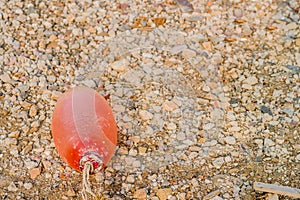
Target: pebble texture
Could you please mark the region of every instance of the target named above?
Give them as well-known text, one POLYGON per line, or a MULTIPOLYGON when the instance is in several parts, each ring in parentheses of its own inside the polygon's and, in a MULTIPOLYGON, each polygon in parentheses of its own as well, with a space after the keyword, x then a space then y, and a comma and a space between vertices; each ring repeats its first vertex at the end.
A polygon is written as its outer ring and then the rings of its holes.
POLYGON ((81 174, 72 170, 59 157, 55 149, 51 134, 51 118, 54 106, 60 95, 70 87, 82 85, 95 89, 107 97, 113 109, 119 128, 118 148, 113 158, 104 169, 102 173, 91 176, 92 190, 108 199, 245 199, 264 198, 263 194, 255 193, 252 188, 253 181, 276 183, 296 188, 300 186, 300 136, 299 132, 300 104, 300 25, 300 6, 298 1, 245 1, 239 0, 217 1, 138 1, 130 2, 86 0, 78 1, 30 1, 13 0, 0 2, 0 194, 4 199, 77 199, 81 198, 82 180, 81 174))

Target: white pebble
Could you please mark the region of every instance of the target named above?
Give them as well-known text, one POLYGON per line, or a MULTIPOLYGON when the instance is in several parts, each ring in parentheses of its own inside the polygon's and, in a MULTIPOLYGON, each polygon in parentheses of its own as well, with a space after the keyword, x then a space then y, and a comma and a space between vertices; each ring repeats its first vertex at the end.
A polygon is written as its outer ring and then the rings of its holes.
POLYGON ((204 125, 203 128, 204 130, 208 130, 212 129, 215 125, 214 123, 208 123, 204 125))
POLYGON ((16 185, 15 186, 14 182, 11 182, 7 189, 8 189, 8 191, 12 192, 16 192, 18 189, 16 185))
POLYGON ((73 35, 76 36, 81 36, 82 34, 82 30, 80 28, 76 28, 72 30, 73 35))
POLYGON ((141 110, 139 113, 139 117, 140 116, 142 120, 146 121, 152 119, 153 118, 153 114, 145 110, 141 110))
POLYGON ((115 61, 115 62, 111 64, 111 67, 114 71, 119 72, 124 72, 128 69, 129 65, 129 62, 125 59, 117 61, 115 61))
POLYGON ((126 181, 129 183, 134 183, 135 181, 135 179, 133 175, 129 175, 128 177, 127 175, 126 181))
POLYGON ((271 139, 265 138, 264 141, 264 145, 267 146, 274 146, 275 144, 271 139))
POLYGON ((186 139, 186 137, 185 133, 181 132, 180 131, 177 135, 177 139, 180 141, 181 141, 185 139, 186 139))
POLYGON ((196 57, 196 52, 192 50, 188 49, 184 49, 182 52, 182 56, 186 59, 187 59, 191 58, 196 57))
POLYGON ((178 46, 174 46, 171 50, 172 55, 173 54, 177 54, 181 52, 188 47, 185 45, 176 45, 178 46))
POLYGON ((95 88, 96 86, 96 85, 95 81, 91 80, 86 80, 82 82, 84 85, 90 88, 95 88))
POLYGON ((24 185, 23 185, 25 189, 29 190, 30 189, 33 187, 32 183, 24 183, 24 185))
POLYGON ((227 130, 230 132, 237 132, 241 130, 241 128, 237 126, 232 126, 234 127, 231 127, 227 130))
POLYGON ((1 75, 0 76, 0 80, 6 83, 11 81, 11 80, 10 76, 6 73, 5 73, 1 75))
POLYGON ((251 90, 252 88, 253 87, 249 84, 242 84, 242 88, 244 89, 251 90))
POLYGON ((224 160, 226 161, 224 162, 231 162, 232 160, 230 156, 226 156, 224 160))
POLYGON ((162 106, 165 110, 169 112, 174 110, 178 108, 177 104, 173 103, 175 102, 169 101, 165 101, 162 106))
POLYGON ((219 157, 215 159, 214 159, 212 163, 217 169, 220 169, 224 162, 225 162, 223 157, 219 157))
POLYGON ((168 130, 176 130, 177 126, 176 124, 171 122, 172 123, 167 123, 166 128, 168 130))
POLYGON ((232 136, 226 136, 225 138, 225 142, 228 144, 232 145, 236 143, 236 139, 232 136))
POLYGON ((247 78, 243 81, 243 82, 252 86, 253 85, 257 84, 258 83, 258 79, 256 77, 252 76, 247 78))
POLYGON ((275 194, 269 193, 267 197, 267 200, 279 200, 279 198, 277 194, 275 194))

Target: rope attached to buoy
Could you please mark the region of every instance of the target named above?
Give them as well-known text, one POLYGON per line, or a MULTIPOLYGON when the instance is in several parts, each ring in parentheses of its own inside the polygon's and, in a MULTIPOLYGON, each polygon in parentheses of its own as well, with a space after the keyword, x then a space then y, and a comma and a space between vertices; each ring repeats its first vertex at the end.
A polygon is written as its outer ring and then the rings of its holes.
POLYGON ((95 193, 93 193, 93 192, 90 185, 89 178, 90 173, 93 172, 93 166, 92 162, 87 162, 84 164, 83 175, 83 183, 82 196, 84 200, 88 200, 88 194, 89 194, 96 199, 97 199, 97 197, 95 193))
MULTIPOLYGON (((92 190, 91 188, 91 184, 89 180, 90 173, 91 174, 93 174, 100 171, 102 167, 102 159, 97 156, 93 154, 89 154, 87 155, 82 157, 80 161, 80 165, 83 169, 82 170, 83 174, 82 181, 83 184, 82 195, 83 200, 88 200, 90 195, 93 199, 97 199, 98 200, 99 198, 92 190), (94 169, 94 165, 96 162, 96 169, 94 169)), ((101 199, 103 199, 104 198, 100 198, 101 199)))

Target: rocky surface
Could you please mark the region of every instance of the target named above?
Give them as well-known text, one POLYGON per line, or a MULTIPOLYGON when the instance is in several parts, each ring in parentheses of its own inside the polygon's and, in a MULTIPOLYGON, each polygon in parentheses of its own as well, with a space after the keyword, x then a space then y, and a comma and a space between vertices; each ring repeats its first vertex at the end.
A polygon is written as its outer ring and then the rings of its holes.
POLYGON ((109 97, 108 101, 112 107, 119 127, 118 148, 114 157, 102 173, 91 176, 92 190, 106 199, 253 199, 265 196, 252 190, 253 181, 257 181, 299 187, 300 183, 300 145, 299 141, 300 95, 300 47, 299 4, 296 0, 286 1, 190 1, 191 5, 185 1, 136 1, 132 3, 112 1, 14 1, 0 1, 0 196, 4 199, 80 199, 82 186, 80 173, 74 171, 58 157, 51 135, 51 117, 54 106, 60 95, 69 88, 78 85, 90 87, 109 97))

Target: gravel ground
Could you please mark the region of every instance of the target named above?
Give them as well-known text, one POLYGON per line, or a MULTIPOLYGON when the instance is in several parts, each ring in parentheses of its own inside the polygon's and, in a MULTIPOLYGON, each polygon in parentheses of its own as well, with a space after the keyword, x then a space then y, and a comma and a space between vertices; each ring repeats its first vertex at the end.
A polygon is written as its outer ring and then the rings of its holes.
POLYGON ((69 167, 58 157, 51 135, 51 115, 58 97, 69 88, 78 85, 85 85, 108 96, 119 127, 118 148, 114 157, 101 173, 91 176, 92 191, 108 199, 149 199, 153 200, 178 199, 257 199, 272 198, 251 189, 254 181, 278 184, 300 188, 300 136, 299 132, 300 104, 300 25, 300 4, 296 1, 244 1, 240 0, 190 1, 194 8, 182 1, 137 1, 130 3, 123 1, 42 1, 0 0, 0 185, 0 199, 81 199, 82 175, 69 167))

